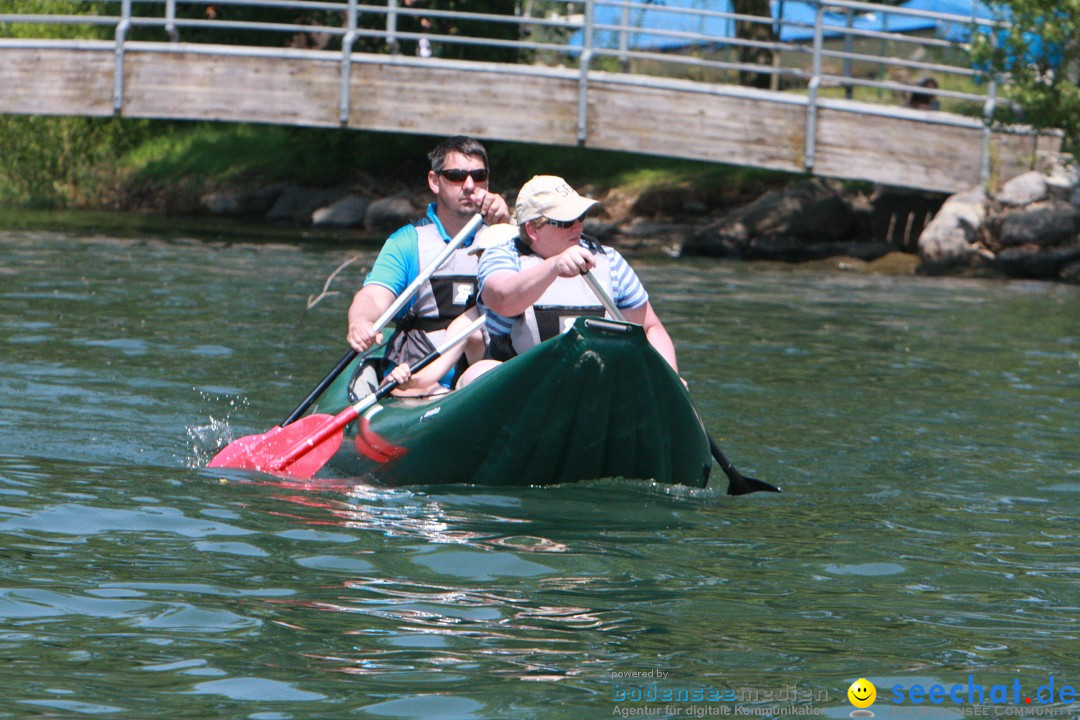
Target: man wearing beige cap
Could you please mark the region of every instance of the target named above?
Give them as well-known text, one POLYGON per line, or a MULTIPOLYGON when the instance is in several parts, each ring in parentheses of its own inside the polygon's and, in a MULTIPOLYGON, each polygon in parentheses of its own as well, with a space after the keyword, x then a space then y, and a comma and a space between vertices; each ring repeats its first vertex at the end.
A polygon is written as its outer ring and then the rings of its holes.
POLYGON ((586 212, 598 202, 581 196, 564 179, 554 176, 534 176, 519 191, 516 204, 517 239, 488 248, 480 262, 478 277, 481 302, 487 309, 488 353, 494 360, 506 360, 567 329, 576 317, 585 315, 602 316, 605 310, 581 275, 590 271, 629 321, 642 325, 650 343, 677 372, 676 352, 669 335, 652 308, 648 295, 634 272, 619 253, 582 235, 582 222, 586 212))

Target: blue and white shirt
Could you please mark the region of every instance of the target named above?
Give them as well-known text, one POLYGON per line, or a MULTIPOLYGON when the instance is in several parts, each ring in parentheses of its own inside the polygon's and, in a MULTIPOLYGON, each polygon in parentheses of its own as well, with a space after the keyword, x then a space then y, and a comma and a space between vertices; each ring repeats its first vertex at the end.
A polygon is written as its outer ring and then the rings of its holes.
MULTIPOLYGON (((636 274, 617 250, 606 246, 602 246, 610 267, 613 300, 620 310, 630 310, 644 306, 650 298, 636 274)), ((509 241, 486 250, 481 258, 478 271, 479 294, 482 298, 486 280, 496 273, 506 271, 517 272, 521 271, 521 257, 515 241, 509 241)), ((486 326, 489 335, 510 335, 515 318, 502 316, 485 307, 487 315, 486 326)), ((581 246, 589 248, 583 241, 581 246)))

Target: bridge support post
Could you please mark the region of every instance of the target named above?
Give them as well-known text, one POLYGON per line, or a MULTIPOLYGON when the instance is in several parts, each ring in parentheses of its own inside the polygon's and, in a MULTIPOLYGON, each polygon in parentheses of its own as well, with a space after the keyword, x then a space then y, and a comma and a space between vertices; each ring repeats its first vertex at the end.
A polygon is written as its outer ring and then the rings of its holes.
POLYGON ((630 8, 628 4, 623 4, 621 11, 621 28, 619 32, 620 65, 623 72, 630 73, 630 61, 627 53, 629 49, 629 36, 628 28, 630 24, 630 8))
POLYGON ((388 0, 387 5, 387 41, 392 55, 398 55, 400 52, 400 45, 397 36, 397 29, 398 7, 397 0, 388 0))
POLYGON ((179 34, 176 25, 176 0, 166 0, 165 9, 165 26, 166 32, 171 42, 176 43, 179 41, 179 34))
POLYGON ((577 111, 577 141, 579 145, 585 145, 588 133, 588 86, 590 65, 593 53, 594 0, 585 0, 582 46, 582 50, 579 60, 578 106, 577 111))
POLYGON ((124 83, 124 59, 126 35, 131 25, 131 8, 132 0, 123 0, 121 4, 121 19, 116 28, 115 33, 113 100, 113 110, 115 115, 121 115, 123 107, 124 83))
POLYGON ((821 84, 823 40, 823 29, 825 6, 819 1, 816 11, 813 50, 813 63, 812 76, 808 84, 807 113, 805 135, 804 166, 807 171, 812 173, 815 165, 817 118, 817 96, 821 84))
MULTIPOLYGON (((996 107, 997 77, 991 74, 988 85, 987 94, 983 109, 984 123, 981 152, 980 173, 980 183, 983 187, 987 187, 991 181, 992 167, 991 158, 993 134, 993 117, 996 107)), ((991 41, 996 48, 998 44, 998 33, 990 33, 991 41)))
POLYGON ((986 188, 991 181, 992 169, 991 155, 992 149, 993 133, 992 129, 994 112, 996 107, 996 91, 997 85, 996 80, 991 78, 988 88, 988 94, 984 106, 984 124, 981 149, 980 176, 980 184, 986 188))
POLYGON ((348 124, 351 106, 351 67, 352 63, 351 54, 357 35, 357 0, 349 0, 346 19, 347 29, 342 41, 342 54, 340 72, 339 123, 344 126, 348 124))

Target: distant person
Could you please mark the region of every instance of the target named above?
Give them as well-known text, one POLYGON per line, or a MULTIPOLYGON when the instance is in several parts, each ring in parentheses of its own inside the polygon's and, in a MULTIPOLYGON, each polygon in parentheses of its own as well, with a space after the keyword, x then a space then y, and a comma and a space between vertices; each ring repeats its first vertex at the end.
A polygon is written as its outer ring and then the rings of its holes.
POLYGON ((677 373, 676 348, 649 301, 649 297, 634 271, 615 249, 602 246, 582 234, 584 216, 598 201, 580 196, 563 178, 541 174, 534 177, 521 188, 516 200, 517 239, 490 247, 484 254, 479 267, 480 301, 487 311, 488 355, 495 360, 505 361, 537 344, 566 330, 576 317, 585 315, 604 316, 604 308, 581 275, 585 271, 592 272, 629 321, 643 326, 649 342, 677 373))
MULTIPOLYGON (((396 231, 387 239, 362 287, 355 295, 348 312, 347 342, 360 353, 382 340, 382 332, 377 332, 374 323, 445 247, 476 213, 480 213, 487 223, 504 223, 510 219, 506 202, 500 195, 489 192, 489 168, 486 150, 477 140, 464 136, 455 136, 442 141, 429 153, 430 169, 427 175, 428 185, 435 197, 423 218, 396 231)), ((384 355, 389 366, 415 362, 439 344, 452 321, 475 304, 478 260, 469 250, 474 234, 444 262, 395 320, 396 328, 384 355)), ((447 386, 453 381, 451 376, 442 380, 447 386)))
MULTIPOLYGON (((913 92, 909 98, 908 107, 925 110, 939 110, 939 104, 936 95, 930 92, 913 92)), ((918 86, 928 90, 934 90, 938 88, 938 84, 934 78, 928 77, 919 81, 918 86)))

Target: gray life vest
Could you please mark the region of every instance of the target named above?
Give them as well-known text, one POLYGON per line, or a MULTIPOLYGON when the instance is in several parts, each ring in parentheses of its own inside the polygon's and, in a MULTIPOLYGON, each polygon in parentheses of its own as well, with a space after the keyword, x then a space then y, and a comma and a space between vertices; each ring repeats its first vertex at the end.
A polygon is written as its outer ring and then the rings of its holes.
MULTIPOLYGON (((404 319, 398 323, 394 335, 390 340, 385 355, 392 367, 402 362, 412 363, 422 358, 442 342, 448 325, 460 315, 476 304, 478 257, 468 254, 468 248, 458 247, 419 289, 414 304, 404 319)), ((416 227, 420 268, 428 268, 438 255, 445 250, 446 244, 436 224, 429 221, 416 227)))
MULTIPOLYGON (((412 310, 418 321, 418 327, 426 331, 442 329, 476 303, 478 259, 476 255, 468 255, 468 248, 457 248, 420 289, 412 310)), ((446 244, 434 222, 417 227, 420 268, 427 268, 445 248, 446 244)))
MULTIPOLYGON (((599 300, 582 277, 564 278, 559 276, 531 307, 515 319, 511 329, 510 337, 513 350, 519 354, 543 341, 559 335, 569 329, 577 318, 582 316, 605 317, 605 311, 599 300)), ((597 265, 591 272, 608 294, 612 297, 612 283, 609 260, 605 252, 598 252, 594 255, 597 265)), ((538 255, 530 254, 521 256, 521 271, 544 262, 538 255)))

